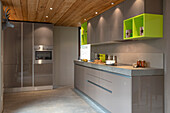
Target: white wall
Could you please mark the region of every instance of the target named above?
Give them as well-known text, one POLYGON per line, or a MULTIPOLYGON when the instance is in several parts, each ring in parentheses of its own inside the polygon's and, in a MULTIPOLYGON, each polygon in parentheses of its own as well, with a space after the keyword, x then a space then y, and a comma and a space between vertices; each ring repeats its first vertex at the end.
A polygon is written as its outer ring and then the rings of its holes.
MULTIPOLYGON (((1 33, 2 29, 2 26, 1 19, 0 20, 0 112, 2 112, 3 108, 3 83, 2 70, 2 55, 1 57, 2 53, 1 55, 2 49, 2 44, 1 46, 2 42, 2 33, 1 35, 2 31, 1 33)), ((0 0, 0 18, 1 18, 2 14, 1 15, 2 9, 2 4, 0 0)))
POLYGON ((65 27, 55 26, 54 29, 54 87, 60 86, 73 85, 74 83, 74 64, 73 60, 78 59, 78 28, 74 27, 65 27))

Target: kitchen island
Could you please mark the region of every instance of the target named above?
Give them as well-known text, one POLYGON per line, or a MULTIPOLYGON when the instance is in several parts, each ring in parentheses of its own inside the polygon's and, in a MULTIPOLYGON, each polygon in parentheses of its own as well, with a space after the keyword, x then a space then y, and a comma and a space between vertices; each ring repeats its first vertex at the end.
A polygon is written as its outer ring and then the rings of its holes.
POLYGON ((109 66, 101 64, 97 64, 80 61, 76 60, 74 61, 75 67, 75 88, 79 90, 104 107, 108 110, 113 113, 163 113, 164 104, 164 73, 163 69, 151 68, 134 68, 131 66, 109 66))

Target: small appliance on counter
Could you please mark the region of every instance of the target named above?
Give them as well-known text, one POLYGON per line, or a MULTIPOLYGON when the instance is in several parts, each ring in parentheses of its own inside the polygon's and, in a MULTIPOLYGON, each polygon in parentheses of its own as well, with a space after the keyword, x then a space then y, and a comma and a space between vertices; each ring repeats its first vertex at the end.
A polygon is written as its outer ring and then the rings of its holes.
POLYGON ((102 62, 105 62, 106 61, 105 57, 106 58, 105 54, 99 54, 99 57, 102 62))
POLYGON ((117 65, 117 56, 108 55, 108 59, 106 59, 106 65, 110 65, 114 66, 117 65))

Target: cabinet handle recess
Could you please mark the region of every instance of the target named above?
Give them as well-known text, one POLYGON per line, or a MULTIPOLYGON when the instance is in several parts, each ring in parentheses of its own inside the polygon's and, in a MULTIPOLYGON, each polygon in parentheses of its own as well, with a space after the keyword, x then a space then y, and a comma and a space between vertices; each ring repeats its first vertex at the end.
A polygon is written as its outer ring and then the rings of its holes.
POLYGON ((104 90, 110 93, 112 93, 112 91, 101 86, 89 80, 86 81, 104 90))

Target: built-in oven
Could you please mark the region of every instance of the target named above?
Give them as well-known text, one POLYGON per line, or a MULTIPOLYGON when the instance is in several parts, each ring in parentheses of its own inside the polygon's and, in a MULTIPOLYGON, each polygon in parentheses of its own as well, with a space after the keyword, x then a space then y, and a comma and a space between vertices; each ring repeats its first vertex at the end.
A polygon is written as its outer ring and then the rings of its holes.
POLYGON ((49 46, 39 45, 38 46, 34 46, 34 60, 35 58, 34 63, 37 64, 52 63, 53 63, 53 46, 49 46))

